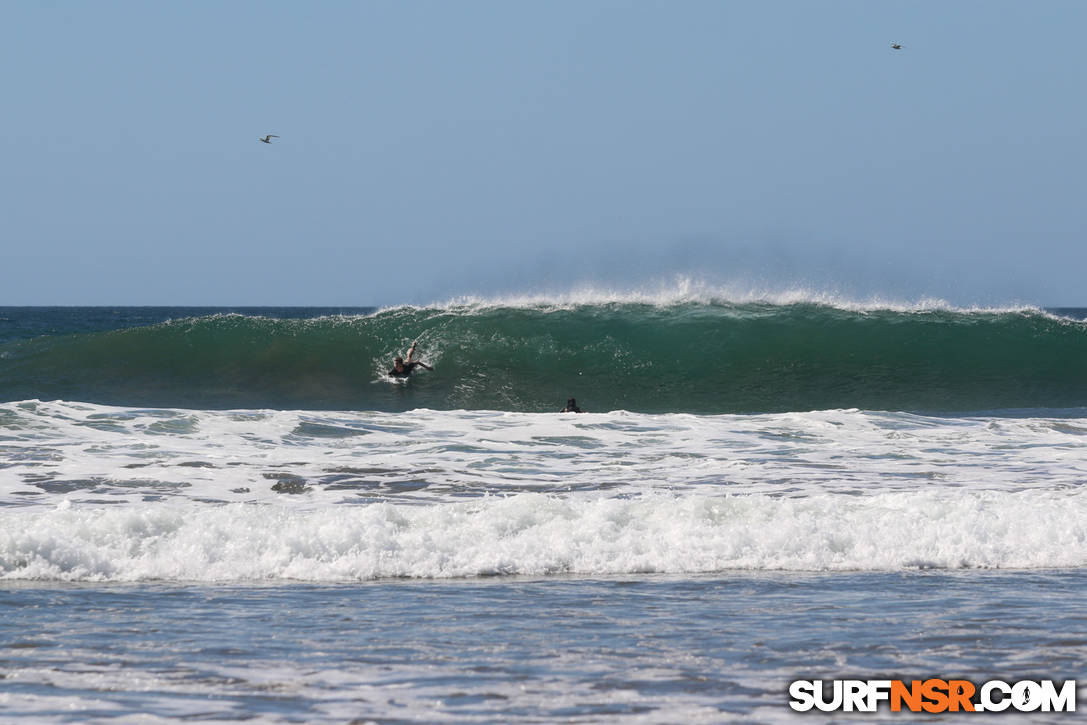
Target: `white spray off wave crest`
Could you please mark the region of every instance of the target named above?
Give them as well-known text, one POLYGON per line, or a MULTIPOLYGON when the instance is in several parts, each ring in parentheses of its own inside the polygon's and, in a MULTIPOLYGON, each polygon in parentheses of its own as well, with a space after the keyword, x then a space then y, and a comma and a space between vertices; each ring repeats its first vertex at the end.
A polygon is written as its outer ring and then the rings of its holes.
POLYGON ((756 495, 719 497, 564 498, 528 493, 473 502, 415 506, 380 504, 305 511, 265 505, 233 504, 214 507, 153 504, 126 508, 61 506, 51 511, 11 510, 0 513, 0 578, 87 581, 255 581, 268 580, 353 581, 392 577, 444 578, 498 575, 693 573, 738 570, 897 570, 915 568, 1058 568, 1087 566, 1087 492, 886 493, 863 497, 826 494, 797 499, 756 495))
POLYGON ((893 311, 902 312, 929 312, 934 311, 1012 313, 1043 313, 1042 309, 1036 305, 1018 302, 992 306, 959 306, 938 298, 895 299, 878 296, 856 296, 837 290, 798 285, 775 286, 754 284, 749 281, 714 283, 695 277, 680 275, 669 279, 628 287, 618 287, 602 284, 584 283, 565 288, 545 289, 537 292, 485 295, 463 295, 417 307, 413 305, 393 305, 379 309, 374 315, 399 310, 421 309, 457 312, 512 308, 524 308, 546 310, 567 310, 579 307, 621 304, 640 304, 662 307, 691 304, 714 305, 743 305, 758 304, 774 306, 813 305, 856 312, 893 311))

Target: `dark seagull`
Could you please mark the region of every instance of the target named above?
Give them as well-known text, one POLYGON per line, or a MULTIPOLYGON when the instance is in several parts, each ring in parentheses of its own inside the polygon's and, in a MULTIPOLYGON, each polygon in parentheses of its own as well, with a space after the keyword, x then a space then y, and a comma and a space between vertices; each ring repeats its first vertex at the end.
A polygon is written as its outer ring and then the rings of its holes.
POLYGON ((891 45, 892 49, 897 50, 901 50, 903 46, 901 44, 897 43, 892 43, 891 45))
POLYGON ((269 134, 262 138, 258 139, 259 141, 270 144, 271 143, 270 139, 273 138, 279 138, 279 136, 273 134, 269 134))

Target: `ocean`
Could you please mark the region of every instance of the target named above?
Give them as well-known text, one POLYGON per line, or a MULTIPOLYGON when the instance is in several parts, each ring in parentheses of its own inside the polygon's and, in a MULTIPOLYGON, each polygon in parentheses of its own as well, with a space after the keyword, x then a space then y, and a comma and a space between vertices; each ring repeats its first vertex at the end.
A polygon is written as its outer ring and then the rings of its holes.
MULTIPOLYGON (((279 723, 591 723, 977 721, 974 713, 798 712, 789 705, 794 680, 1087 681, 1087 310, 856 302, 805 294, 752 298, 684 291, 655 295, 596 292, 384 308, 0 307, 0 723, 274 722, 279 723), (384 374, 415 340, 426 369, 398 381, 384 374), (585 413, 559 413, 572 396, 585 413)), ((1075 713, 1009 710, 1000 722, 1070 722, 1075 713)))

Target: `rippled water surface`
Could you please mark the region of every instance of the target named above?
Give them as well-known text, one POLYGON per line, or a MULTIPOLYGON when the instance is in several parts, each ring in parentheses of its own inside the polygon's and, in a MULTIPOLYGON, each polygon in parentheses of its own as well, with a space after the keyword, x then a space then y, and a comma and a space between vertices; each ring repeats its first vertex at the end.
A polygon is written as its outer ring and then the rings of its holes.
MULTIPOLYGON (((787 683, 796 678, 961 676, 972 680, 1086 676, 1087 622, 1081 602, 1086 578, 1082 572, 905 572, 861 574, 739 573, 686 577, 666 576, 373 582, 353 585, 226 586, 5 584, 0 590, 0 698, 6 719, 21 722, 221 721, 252 718, 275 722, 772 722, 804 718, 787 708, 787 683)), ((1068 722, 1070 715, 1035 713, 1023 722, 1068 722)))

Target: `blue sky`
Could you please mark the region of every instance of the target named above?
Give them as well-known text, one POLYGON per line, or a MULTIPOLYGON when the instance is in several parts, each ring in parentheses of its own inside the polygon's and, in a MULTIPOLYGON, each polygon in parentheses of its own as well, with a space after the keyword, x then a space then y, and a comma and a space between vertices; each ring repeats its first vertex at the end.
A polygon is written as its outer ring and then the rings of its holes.
POLYGON ((430 302, 455 296, 557 291, 588 285, 635 289, 680 275, 732 287, 780 290, 798 287, 856 298, 941 298, 959 304, 1087 305, 1082 276, 1087 265, 1084 142, 1087 4, 1079 2, 593 2, 57 2, 0 4, 3 112, 0 116, 0 304, 362 305, 430 302), (280 135, 271 146, 256 140, 268 132, 280 135))

